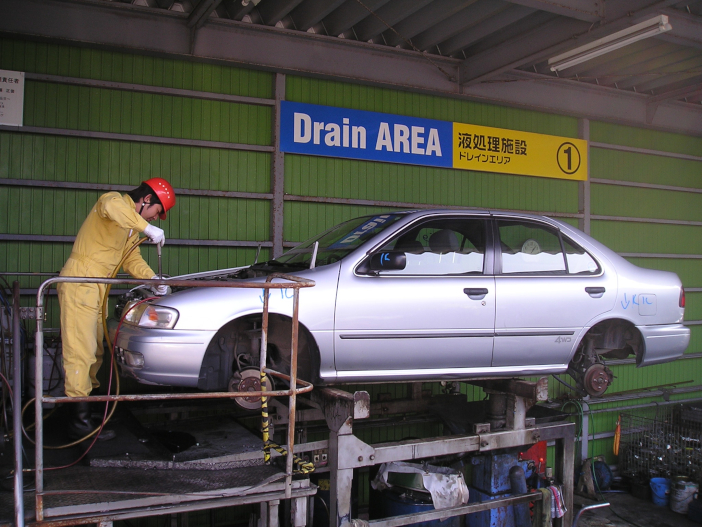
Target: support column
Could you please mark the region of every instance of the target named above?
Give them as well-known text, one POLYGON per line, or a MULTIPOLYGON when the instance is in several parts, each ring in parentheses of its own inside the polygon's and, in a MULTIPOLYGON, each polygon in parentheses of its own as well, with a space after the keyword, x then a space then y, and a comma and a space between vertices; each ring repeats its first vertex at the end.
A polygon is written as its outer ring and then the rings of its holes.
POLYGON ((292 509, 291 513, 292 519, 292 527, 304 527, 307 525, 307 521, 308 511, 307 512, 308 498, 306 497, 301 497, 292 499, 292 509))
POLYGON ((587 180, 583 182, 578 182, 578 201, 579 213, 583 214, 583 218, 579 220, 579 228, 589 236, 590 232, 591 204, 590 183, 590 120, 584 119, 579 119, 578 126, 578 132, 579 138, 587 141, 587 146, 585 154, 587 161, 587 180))
POLYGON ((329 463, 331 468, 330 475, 330 527, 339 527, 350 524, 351 519, 351 513, 353 469, 340 469, 340 457, 339 438, 352 433, 350 419, 348 426, 344 426, 338 431, 331 430, 329 440, 329 463))
POLYGON ((574 427, 564 428, 562 437, 556 439, 555 474, 556 480, 562 483, 563 498, 567 511, 559 523, 554 520, 554 525, 562 527, 568 527, 572 525, 573 519, 573 499, 574 477, 574 442, 575 440, 574 427))
POLYGON ((313 403, 317 404, 322 411, 330 431, 329 442, 330 496, 330 527, 339 527, 350 524, 351 518, 353 468, 340 468, 349 466, 348 457, 352 453, 349 444, 353 439, 353 420, 369 418, 370 400, 368 392, 362 391, 356 392, 352 395, 334 388, 324 388, 313 391, 311 395, 313 403), (342 460, 343 455, 348 459, 342 460))
POLYGON ((260 514, 259 527, 279 527, 279 508, 280 500, 273 500, 260 503, 260 514))
POLYGON ((278 257, 284 252, 283 245, 284 196, 284 155, 280 150, 281 101, 285 99, 286 75, 281 73, 276 73, 274 91, 275 104, 273 116, 272 131, 273 142, 275 150, 272 155, 271 168, 271 192, 273 196, 271 203, 271 219, 270 223, 272 246, 272 258, 278 257))
POLYGON ((588 403, 583 401, 581 404, 583 413, 582 415, 581 438, 581 446, 579 456, 579 464, 583 464, 589 457, 589 429, 590 409, 588 403))

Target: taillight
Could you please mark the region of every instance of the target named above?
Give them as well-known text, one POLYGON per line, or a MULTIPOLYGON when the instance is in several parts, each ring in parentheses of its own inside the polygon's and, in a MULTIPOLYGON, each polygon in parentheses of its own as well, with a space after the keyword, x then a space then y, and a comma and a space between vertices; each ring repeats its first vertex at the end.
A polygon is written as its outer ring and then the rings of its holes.
POLYGON ((685 308, 685 293, 684 288, 681 287, 679 302, 679 307, 684 308, 685 308))

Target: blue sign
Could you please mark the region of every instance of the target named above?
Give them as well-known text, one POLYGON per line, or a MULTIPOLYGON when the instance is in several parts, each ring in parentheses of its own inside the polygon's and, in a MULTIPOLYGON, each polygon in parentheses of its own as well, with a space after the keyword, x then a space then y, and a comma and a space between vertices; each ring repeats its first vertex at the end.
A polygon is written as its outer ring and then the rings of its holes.
POLYGON ((281 127, 280 134, 281 152, 293 153, 429 166, 453 167, 452 141, 453 127, 452 122, 316 105, 281 101, 281 127))

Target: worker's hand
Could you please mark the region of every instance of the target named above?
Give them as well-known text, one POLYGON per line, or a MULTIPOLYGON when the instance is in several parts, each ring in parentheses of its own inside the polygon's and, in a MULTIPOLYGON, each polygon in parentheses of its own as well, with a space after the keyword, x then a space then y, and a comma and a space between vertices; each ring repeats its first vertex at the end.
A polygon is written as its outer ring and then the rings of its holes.
MULTIPOLYGON (((156 296, 163 296, 171 293, 171 289, 169 286, 165 285, 155 285, 151 287, 151 289, 156 296)), ((153 275, 152 279, 163 279, 157 275, 153 275)))
POLYGON ((163 230, 153 225, 149 224, 143 231, 146 236, 151 239, 152 242, 162 247, 165 243, 165 234, 163 230))

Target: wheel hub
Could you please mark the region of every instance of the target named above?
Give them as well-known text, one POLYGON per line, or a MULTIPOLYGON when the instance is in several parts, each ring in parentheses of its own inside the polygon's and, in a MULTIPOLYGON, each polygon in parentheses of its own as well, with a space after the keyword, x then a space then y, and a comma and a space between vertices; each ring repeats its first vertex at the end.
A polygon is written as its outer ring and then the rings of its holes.
POLYGON ((602 364, 597 363, 590 366, 585 373, 583 385, 587 393, 593 396, 600 396, 605 392, 613 380, 613 375, 611 371, 602 364))
MULTIPOLYGON (((229 392, 257 392, 261 391, 260 373, 257 368, 247 368, 234 374, 230 380, 229 385, 229 392)), ((236 397, 235 402, 241 407, 248 410, 255 410, 261 408, 261 398, 257 395, 243 397, 236 397)), ((266 391, 272 391, 273 387, 270 378, 266 377, 266 391)))

